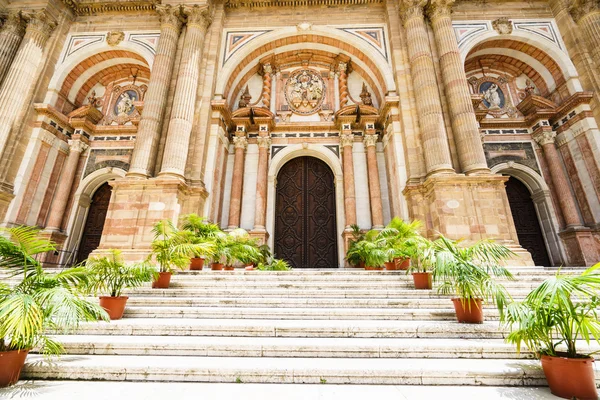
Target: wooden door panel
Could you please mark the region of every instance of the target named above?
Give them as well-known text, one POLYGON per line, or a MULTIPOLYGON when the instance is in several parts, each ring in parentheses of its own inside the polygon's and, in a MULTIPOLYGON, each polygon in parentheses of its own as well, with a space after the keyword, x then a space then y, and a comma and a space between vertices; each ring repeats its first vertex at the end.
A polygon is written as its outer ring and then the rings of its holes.
POLYGON ((77 257, 77 262, 84 261, 89 255, 93 251, 99 246, 104 225, 110 201, 111 193, 112 189, 108 183, 105 183, 97 189, 92 198, 81 240, 77 257))

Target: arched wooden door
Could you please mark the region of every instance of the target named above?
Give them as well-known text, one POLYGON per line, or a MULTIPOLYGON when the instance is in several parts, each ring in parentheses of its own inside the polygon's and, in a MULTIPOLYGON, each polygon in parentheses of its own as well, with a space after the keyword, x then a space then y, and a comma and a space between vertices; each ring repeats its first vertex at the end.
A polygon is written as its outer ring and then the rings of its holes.
POLYGON ((325 268, 338 267, 335 189, 333 173, 327 164, 315 157, 298 157, 286 163, 279 172, 277 178, 275 221, 274 252, 276 257, 286 260, 293 268, 325 268))
POLYGON ((506 190, 519 241, 522 247, 530 252, 534 261, 537 266, 550 266, 550 262, 535 207, 531 198, 531 194, 526 186, 520 181, 514 177, 510 177, 506 186, 506 190))
POLYGON ((112 187, 107 183, 102 184, 93 195, 88 213, 81 240, 77 257, 77 262, 84 261, 89 255, 93 251, 99 246, 106 217, 111 196, 112 187))

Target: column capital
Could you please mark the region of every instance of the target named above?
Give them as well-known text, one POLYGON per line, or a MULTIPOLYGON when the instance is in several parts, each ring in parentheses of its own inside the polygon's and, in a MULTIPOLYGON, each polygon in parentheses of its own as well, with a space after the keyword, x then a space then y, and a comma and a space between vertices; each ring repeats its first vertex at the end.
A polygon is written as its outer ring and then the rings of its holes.
POLYGON ((247 147, 248 142, 246 137, 244 136, 234 136, 233 138, 233 142, 235 149, 244 149, 244 151, 247 147))
POLYGON ((446 17, 450 18, 452 10, 452 7, 456 0, 431 0, 427 6, 425 10, 429 19, 433 22, 438 19, 442 17, 446 17))
POLYGON ((574 0, 569 10, 574 20, 578 23, 584 17, 592 13, 600 10, 600 5, 598 0, 574 0))
POLYGON ((376 146, 377 141, 378 139, 378 135, 376 134, 366 134, 364 137, 364 144, 367 148, 372 146, 376 146))
POLYGON ((353 146, 354 140, 354 135, 351 133, 344 133, 340 135, 340 143, 342 147, 353 146))
POLYGON ((268 150, 270 147, 272 142, 270 137, 266 136, 259 136, 257 139, 257 141, 259 148, 265 148, 268 150))
POLYGON ((183 15, 187 16, 187 20, 186 25, 190 27, 194 26, 200 28, 204 33, 212 22, 212 18, 210 15, 209 8, 206 6, 193 5, 195 6, 183 6, 182 11, 183 15))
POLYGON ((539 145, 543 147, 544 145, 551 144, 555 144, 556 132, 547 130, 543 130, 533 136, 533 138, 539 145))
POLYGON ((16 35, 20 36, 24 35, 26 23, 22 16, 21 10, 17 11, 13 10, 8 13, 1 30, 4 31, 8 31, 16 35))
POLYGON ((159 19, 161 24, 161 29, 170 28, 178 32, 180 31, 183 23, 180 7, 176 6, 166 5, 156 5, 156 11, 159 15, 159 19))
POLYGON ((269 62, 265 63, 260 64, 262 65, 261 71, 263 75, 272 75, 273 73, 273 67, 271 63, 269 62))
POLYGON ((57 25, 56 21, 44 10, 36 11, 25 12, 21 15, 27 20, 26 34, 33 34, 37 33, 43 41, 47 40, 51 36, 52 32, 57 25))
POLYGON ((427 4, 427 0, 399 0, 400 17, 404 24, 409 20, 415 18, 424 19, 424 8, 427 4))
POLYGON ((89 146, 89 145, 79 139, 74 139, 76 140, 69 140, 68 142, 70 151, 73 152, 83 153, 89 146))

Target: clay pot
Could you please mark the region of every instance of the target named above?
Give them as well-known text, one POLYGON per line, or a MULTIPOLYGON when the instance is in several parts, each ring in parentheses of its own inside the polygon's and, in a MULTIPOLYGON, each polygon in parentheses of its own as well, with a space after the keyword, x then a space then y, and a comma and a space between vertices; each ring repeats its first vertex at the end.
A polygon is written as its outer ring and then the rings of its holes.
POLYGON ((21 371, 28 353, 29 349, 24 350, 17 350, 0 352, 0 387, 6 387, 15 384, 19 379, 21 371))
POLYGON ((395 258, 394 261, 398 270, 408 270, 410 266, 410 258, 395 258))
POLYGON ((379 266, 380 267, 365 266, 364 269, 367 270, 383 270, 383 267, 379 266))
POLYGON ((459 323, 476 323, 480 324, 483 323, 483 316, 482 299, 468 299, 453 298, 452 301, 453 301, 456 312, 457 319, 459 323))
POLYGON ((221 263, 212 263, 211 266, 211 270, 215 271, 222 270, 224 265, 221 263))
POLYGON ((250 263, 252 264, 247 264, 245 265, 245 269, 246 271, 250 271, 254 270, 254 265, 255 267, 254 263, 250 263))
POLYGON ((365 263, 366 262, 362 261, 357 265, 355 266, 362 269, 366 269, 365 263))
POLYGON ((195 258, 191 258, 190 263, 190 270, 202 270, 204 265, 204 258, 200 258, 199 257, 195 258))
POLYGON ((594 360, 592 357, 584 358, 569 358, 561 356, 556 357, 544 355, 541 358, 541 363, 552 394, 561 398, 585 400, 598 400, 598 393, 596 388, 594 370, 594 360))
POLYGON ((233 271, 235 270, 234 266, 228 265, 227 264, 224 268, 225 271, 233 271))
POLYGON ((432 289, 432 274, 428 272, 419 272, 415 273, 412 273, 415 289, 432 289))
POLYGON ((152 282, 152 288, 167 289, 169 286, 172 274, 171 272, 159 272, 159 278, 152 282))
POLYGON ((111 297, 109 296, 99 296, 99 302, 100 306, 105 309, 109 316, 111 320, 117 320, 122 318, 128 298, 128 296, 111 297))
POLYGON ((396 263, 392 261, 393 262, 384 262, 385 270, 396 270, 396 263))

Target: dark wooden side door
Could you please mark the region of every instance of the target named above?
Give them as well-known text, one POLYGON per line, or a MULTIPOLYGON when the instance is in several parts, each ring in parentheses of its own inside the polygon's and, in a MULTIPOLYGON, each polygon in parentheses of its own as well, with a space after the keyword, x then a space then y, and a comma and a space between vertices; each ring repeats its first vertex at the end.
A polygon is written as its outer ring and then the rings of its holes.
POLYGON ((277 178, 275 221, 274 252, 276 257, 286 260, 293 268, 330 268, 338 266, 337 238, 335 200, 335 190, 333 173, 326 163, 314 157, 298 157, 285 164, 281 169, 277 178))
POLYGON ((97 189, 92 198, 81 240, 77 257, 77 262, 84 261, 89 255, 93 251, 99 246, 111 196, 111 186, 107 183, 105 183, 97 189))
POLYGON ((507 183, 506 188, 508 198, 518 237, 521 246, 530 252, 536 265, 541 266, 550 266, 550 262, 534 204, 531 198, 531 194, 526 186, 520 181, 514 177, 510 177, 507 183))

